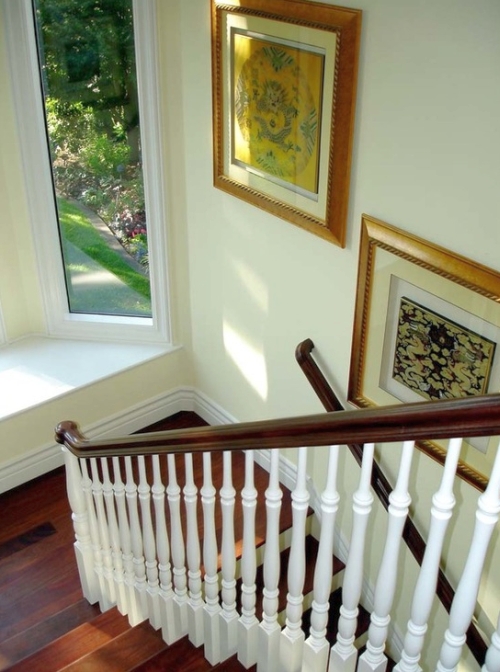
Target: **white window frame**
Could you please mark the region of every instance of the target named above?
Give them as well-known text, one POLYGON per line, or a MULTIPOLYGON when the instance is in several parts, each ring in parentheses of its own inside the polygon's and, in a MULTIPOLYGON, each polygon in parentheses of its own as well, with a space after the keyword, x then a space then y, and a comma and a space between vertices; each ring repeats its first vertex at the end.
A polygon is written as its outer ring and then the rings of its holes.
POLYGON ((7 340, 6 331, 1 303, 0 305, 0 345, 3 345, 6 341, 7 340))
POLYGON ((152 308, 152 318, 70 314, 66 290, 64 268, 58 233, 50 160, 48 151, 31 0, 0 0, 4 18, 13 94, 17 119, 31 226, 35 246, 47 331, 48 335, 60 338, 69 338, 170 343, 171 339, 168 293, 167 245, 165 224, 164 175, 161 145, 158 63, 158 44, 155 0, 133 0, 134 35, 135 39, 145 197, 148 216, 148 244, 152 308))

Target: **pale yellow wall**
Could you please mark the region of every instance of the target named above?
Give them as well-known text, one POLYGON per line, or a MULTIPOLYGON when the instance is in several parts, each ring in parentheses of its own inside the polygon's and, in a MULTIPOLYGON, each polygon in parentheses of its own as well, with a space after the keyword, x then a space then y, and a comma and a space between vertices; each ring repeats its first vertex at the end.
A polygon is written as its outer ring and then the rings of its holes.
POLYGON ((498 85, 500 5, 496 0, 481 0, 472 7, 467 0, 376 0, 355 0, 343 3, 364 10, 347 245, 343 250, 212 187, 212 109, 209 2, 202 0, 182 2, 184 97, 183 123, 186 140, 186 185, 194 346, 199 386, 238 417, 247 419, 316 411, 319 407, 294 363, 293 352, 299 340, 311 336, 342 395, 347 387, 361 214, 365 212, 500 270, 497 252, 500 242, 499 211, 500 89, 498 85), (248 372, 235 361, 238 342, 254 357, 248 372))
MULTIPOLYGON (((212 93, 211 89, 209 1, 192 0, 182 3, 184 98, 184 123, 186 142, 186 184, 194 358, 198 387, 242 421, 315 412, 322 410, 294 361, 294 346, 307 336, 312 338, 330 379, 342 398, 347 394, 361 214, 369 214, 500 271, 500 188, 500 85, 500 3, 496 0, 480 0, 472 5, 468 0, 348 0, 342 4, 364 10, 347 245, 343 250, 212 187, 212 93)), ((471 527, 470 522, 454 526, 449 565, 453 577, 462 562, 471 527)), ((442 471, 422 455, 418 474, 434 484, 442 471)), ((487 621, 495 622, 499 591, 494 585, 492 591, 482 590, 483 603, 490 598, 487 621)), ((352 491, 358 473, 349 461, 340 478, 347 491, 352 491)), ((383 522, 373 530, 372 580, 375 575, 383 522)), ((324 461, 319 452, 309 463, 319 483, 324 473, 324 461)), ((398 601, 399 621, 406 622, 409 608, 408 596, 403 593, 398 601)), ((459 499, 473 507, 478 493, 461 485, 459 499)), ((402 569, 408 584, 413 582, 410 559, 402 569)), ((348 535, 349 515, 341 519, 348 535)), ((500 564, 499 550, 492 566, 500 564)))

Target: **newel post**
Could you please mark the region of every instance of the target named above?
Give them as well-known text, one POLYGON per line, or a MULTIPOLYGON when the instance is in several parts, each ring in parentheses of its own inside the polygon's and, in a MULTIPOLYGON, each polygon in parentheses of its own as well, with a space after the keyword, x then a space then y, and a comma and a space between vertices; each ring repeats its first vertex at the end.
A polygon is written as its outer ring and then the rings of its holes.
POLYGON ((94 552, 91 539, 89 525, 89 516, 86 503, 86 499, 82 484, 82 477, 78 459, 63 445, 62 450, 65 458, 67 493, 71 509, 75 538, 74 547, 78 569, 84 597, 92 604, 96 603, 100 598, 99 582, 94 567, 94 552))

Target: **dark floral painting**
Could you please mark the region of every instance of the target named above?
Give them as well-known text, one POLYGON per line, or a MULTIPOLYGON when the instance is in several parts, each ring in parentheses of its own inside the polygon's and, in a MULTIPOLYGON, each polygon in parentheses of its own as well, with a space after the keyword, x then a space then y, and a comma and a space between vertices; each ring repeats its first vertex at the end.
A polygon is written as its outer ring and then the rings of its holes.
POLYGON ((395 380, 427 399, 434 400, 445 398, 455 398, 486 393, 496 346, 494 342, 452 321, 405 297, 401 297, 399 310, 393 370, 392 375, 395 380))

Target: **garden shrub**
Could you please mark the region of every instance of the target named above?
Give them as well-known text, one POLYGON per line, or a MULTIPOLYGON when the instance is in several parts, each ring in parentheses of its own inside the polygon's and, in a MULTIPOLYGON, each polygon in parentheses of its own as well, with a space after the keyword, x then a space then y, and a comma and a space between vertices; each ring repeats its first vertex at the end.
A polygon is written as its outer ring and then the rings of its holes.
POLYGON ((141 165, 137 163, 129 163, 131 153, 122 124, 116 122, 111 136, 103 130, 97 113, 80 103, 66 103, 48 98, 46 102, 53 163, 54 180, 57 193, 80 201, 97 213, 105 222, 128 252, 148 271, 147 232, 144 193, 141 165))

